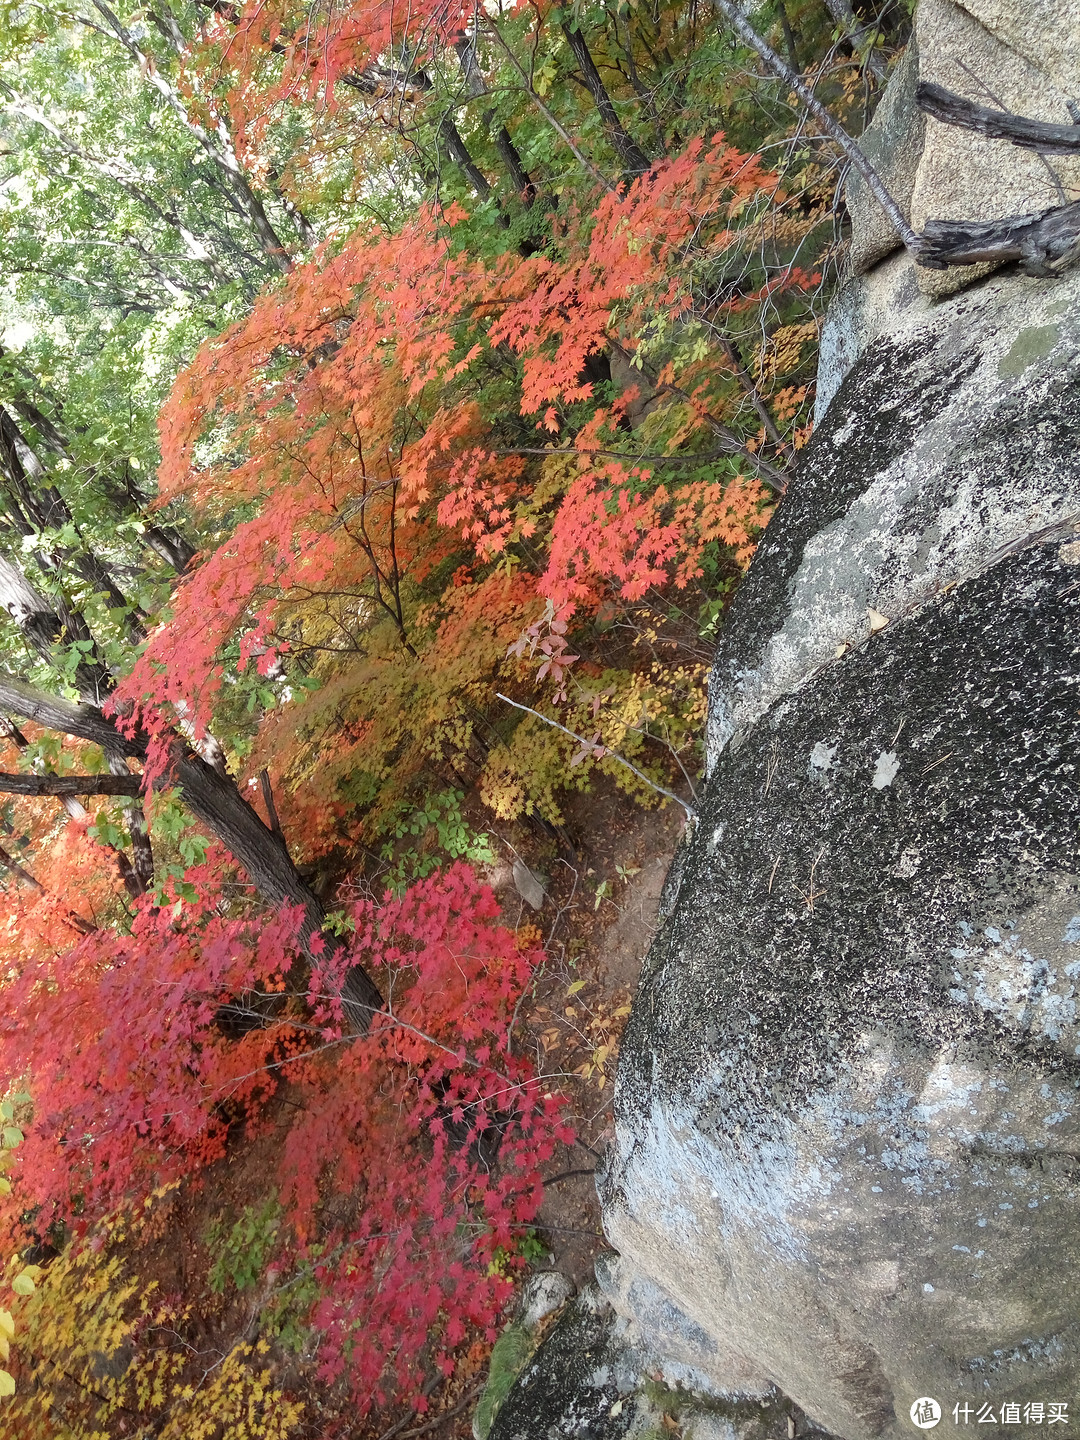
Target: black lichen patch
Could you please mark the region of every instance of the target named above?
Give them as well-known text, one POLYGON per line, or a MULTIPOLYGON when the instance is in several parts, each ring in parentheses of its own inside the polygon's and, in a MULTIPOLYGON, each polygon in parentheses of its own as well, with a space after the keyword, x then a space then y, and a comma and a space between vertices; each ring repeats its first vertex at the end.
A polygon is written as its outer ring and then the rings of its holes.
POLYGON ((701 1420, 713 1421, 705 1433, 716 1434, 715 1421, 725 1422, 741 1440, 833 1440, 788 1399, 777 1392, 765 1399, 707 1398, 665 1385, 658 1375, 649 1374, 650 1356, 626 1339, 625 1325, 593 1289, 575 1299, 519 1376, 498 1412, 487 1440, 621 1440, 630 1433, 642 1440, 666 1440, 675 1432, 693 1436, 701 1420))
POLYGON ((875 476, 910 449, 927 424, 944 409, 978 361, 977 355, 953 356, 935 372, 932 360, 933 336, 921 334, 900 344, 883 337, 872 345, 844 381, 829 408, 826 421, 812 439, 789 490, 763 536, 748 577, 741 588, 723 629, 716 665, 754 665, 788 604, 788 591, 809 539, 842 517, 875 476), (926 375, 925 383, 914 389, 910 383, 913 366, 926 375))
POLYGON ((515 1383, 497 1414, 488 1440, 622 1440, 636 1415, 634 1397, 625 1382, 621 1393, 617 1375, 626 1369, 622 1346, 615 1335, 616 1317, 608 1306, 586 1292, 571 1304, 515 1383))
MULTIPOLYGON (((718 694, 739 690, 740 678, 760 665, 769 642, 789 617, 795 580, 812 539, 849 516, 845 547, 828 576, 829 590, 859 592, 866 583, 864 541, 873 555, 888 533, 887 552, 872 578, 876 590, 904 589, 948 526, 948 545, 959 546, 994 513, 1026 514, 1035 496, 1075 496, 1080 478, 1080 458, 1074 441, 1080 427, 1080 374, 1073 363, 1047 363, 1021 383, 1004 384, 978 343, 989 317, 973 315, 974 338, 961 322, 942 331, 929 325, 901 342, 883 336, 871 346, 844 380, 763 538, 720 636, 715 667, 718 694), (856 518, 852 506, 887 472, 897 488, 882 487, 880 507, 868 503, 856 518), (961 490, 965 515, 945 518, 961 490), (904 538, 914 536, 918 549, 913 557, 904 538)), ((1080 338, 1062 339, 1066 353, 1080 338)), ((801 607, 813 603, 800 593, 801 607)))
POLYGON ((988 1010, 954 1000, 948 956, 961 924, 993 923, 1029 911, 1053 876, 1080 875, 1080 628, 1080 571, 1049 544, 1013 555, 873 638, 770 711, 741 745, 727 747, 713 774, 672 912, 649 957, 621 1054, 618 1105, 624 1118, 643 1117, 655 1091, 687 1099, 704 1073, 723 1086, 725 1122, 794 1112, 807 1097, 833 1086, 863 1034, 888 1032, 913 1053, 968 1055, 1003 1071, 1028 1068, 1080 1083, 1080 1063, 1071 1051, 1034 1032, 1019 1036, 988 1010), (809 759, 818 742, 834 754, 815 781, 809 759))

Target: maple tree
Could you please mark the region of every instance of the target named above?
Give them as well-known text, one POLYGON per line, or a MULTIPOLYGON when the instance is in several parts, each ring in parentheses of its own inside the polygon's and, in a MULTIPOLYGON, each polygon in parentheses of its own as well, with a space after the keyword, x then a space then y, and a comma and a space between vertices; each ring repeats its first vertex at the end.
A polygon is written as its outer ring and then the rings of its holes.
MULTIPOLYGON (((225 679, 256 656, 257 671, 285 671, 321 644, 335 658, 359 651, 368 668, 345 683, 370 700, 348 763, 377 778, 399 737, 381 716, 424 717, 412 760, 442 758, 462 774, 514 637, 550 603, 562 624, 614 596, 633 602, 654 588, 683 587, 702 576, 705 553, 722 545, 737 566, 745 564, 765 515, 776 472, 715 417, 726 376, 699 362, 663 361, 655 386, 676 393, 653 428, 657 453, 636 456, 620 426, 628 395, 601 402, 583 371, 591 355, 612 343, 652 355, 662 343, 633 337, 660 308, 677 318, 692 306, 674 275, 675 262, 738 248, 747 211, 776 199, 776 178, 717 138, 709 147, 694 141, 677 160, 659 163, 621 193, 605 194, 588 217, 570 213, 547 254, 486 259, 454 246, 457 212, 425 215, 390 236, 370 231, 318 252, 222 337, 206 344, 162 411, 161 494, 192 507, 258 507, 176 592, 171 619, 157 630, 120 692, 134 704, 194 704, 198 723, 209 726, 225 679), (489 419, 471 395, 507 353, 518 358, 517 415, 489 419), (222 436, 221 454, 198 464, 208 431, 222 436), (549 446, 507 446, 509 426, 549 446), (440 593, 431 580, 455 560, 452 585, 440 593), (481 605, 488 608, 486 658, 477 628, 481 605), (398 704, 387 704, 388 675, 396 678, 398 704), (732 456, 751 474, 730 474, 732 456), (374 656, 384 675, 371 684, 374 656)), ((723 308, 737 310, 810 278, 790 265, 723 308)), ((399 755, 392 795, 411 779, 399 755)), ((519 650, 512 671, 520 681, 529 668, 519 650)))
POLYGON ((180 911, 139 904, 130 935, 97 929, 77 945, 27 963, 8 988, 13 1009, 0 1043, 5 1088, 33 1066, 34 1114, 10 1170, 9 1224, 31 1211, 39 1235, 61 1221, 75 1226, 202 1169, 224 1154, 229 1130, 244 1119, 256 1134, 272 1095, 283 1086, 298 1117, 281 1143, 280 1191, 294 1238, 293 1264, 312 1266, 320 1285, 313 1317, 322 1337, 322 1373, 332 1381, 348 1365, 348 1384, 363 1412, 393 1384, 405 1395, 419 1390, 418 1357, 439 1338, 436 1360, 442 1365, 466 1336, 465 1324, 492 1326, 510 1282, 491 1262, 534 1217, 543 1194, 536 1171, 567 1136, 558 1100, 512 1050, 508 1026, 536 959, 501 925, 493 896, 461 865, 415 885, 397 899, 351 905, 347 945, 322 948, 302 999, 272 1005, 269 1019, 237 1036, 220 1017, 232 998, 233 1028, 259 1003, 284 996, 298 951, 302 914, 226 920, 219 912, 228 867, 214 850, 184 877, 198 897, 180 911), (364 1044, 350 1046, 341 997, 344 975, 360 955, 389 999, 364 1044), (350 1197, 350 1219, 331 1226, 314 1222, 326 1190, 350 1197), (497 1175, 484 1158, 497 1137, 501 1164, 497 1175))
MULTIPOLYGON (((364 1412, 397 1398, 424 1407, 433 1382, 496 1324, 543 1197, 543 1166, 571 1136, 559 1094, 516 1047, 518 1008, 540 961, 535 931, 505 929, 492 893, 470 868, 491 854, 475 817, 563 828, 573 793, 607 782, 647 805, 674 794, 691 810, 711 636, 809 430, 809 367, 832 230, 832 161, 801 141, 787 95, 746 81, 747 55, 708 7, 514 5, 466 14, 440 5, 205 3, 122 10, 97 1, 16 16, 0 51, 6 165, 0 200, 5 348, 0 360, 0 825, 1 1090, 19 1138, 5 1149, 0 1210, 27 1283, 0 1319, 1 1351, 15 1334, 20 1434, 60 1434, 31 1398, 92 1372, 99 1351, 136 1357, 64 1405, 87 1436, 150 1404, 162 1435, 236 1424, 270 1395, 283 1438, 301 1412, 264 1369, 265 1349, 239 1338, 209 1390, 182 1350, 151 1346, 150 1328, 182 1330, 190 1311, 182 1297, 134 1298, 131 1237, 176 1194, 194 1191, 237 1142, 275 1136, 274 1213, 253 1270, 289 1277, 258 1312, 263 1339, 314 1326, 321 1380, 364 1412), (314 883, 320 872, 345 881, 333 900, 314 883)), ((880 77, 881 55, 803 0, 776 15, 830 100, 850 112, 880 77)))

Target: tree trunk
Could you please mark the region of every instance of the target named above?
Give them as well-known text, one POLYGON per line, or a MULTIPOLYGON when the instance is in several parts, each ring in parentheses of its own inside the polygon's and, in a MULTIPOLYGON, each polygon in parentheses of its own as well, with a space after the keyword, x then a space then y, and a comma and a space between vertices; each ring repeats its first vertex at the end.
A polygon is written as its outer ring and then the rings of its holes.
POLYGON ((476 165, 457 127, 449 116, 444 115, 439 123, 439 135, 452 159, 458 164, 481 199, 487 199, 491 194, 491 185, 476 165))
POLYGON ((606 135, 618 155, 624 171, 630 175, 641 174, 649 168, 650 161, 622 125, 580 29, 575 28, 564 22, 560 28, 574 56, 587 88, 599 112, 606 135))
POLYGON ((68 525, 74 528, 73 517, 65 499, 50 481, 43 464, 11 414, 0 404, 0 470, 10 488, 8 508, 24 540, 37 539, 35 550, 43 567, 59 574, 61 560, 71 565, 95 592, 107 596, 112 608, 127 610, 126 628, 133 643, 138 643, 145 635, 143 614, 131 607, 108 568, 91 548, 52 547, 43 533, 68 525))
MULTIPOLYGON (((177 739, 171 768, 156 781, 159 788, 178 785, 187 808, 229 849, 262 897, 272 905, 287 903, 299 906, 305 914, 300 939, 306 949, 325 923, 326 913, 321 901, 299 875, 282 839, 273 835, 235 785, 177 739)), ((140 731, 128 738, 95 707, 54 697, 21 681, 0 676, 0 709, 60 733, 87 740, 112 753, 139 760, 146 759, 148 740, 140 731)), ((346 1011, 353 1031, 361 1034, 369 1027, 371 1015, 384 1006, 380 991, 362 967, 356 966, 348 974, 345 993, 346 1011)))
MULTIPOLYGON (((494 144, 518 195, 528 207, 535 201, 536 189, 524 166, 519 153, 506 126, 502 125, 494 134, 494 144)), ((461 70, 469 95, 475 99, 486 94, 486 87, 477 62, 475 38, 463 34, 455 44, 461 70)), ((483 124, 490 132, 494 116, 494 108, 489 108, 483 114, 483 124)))

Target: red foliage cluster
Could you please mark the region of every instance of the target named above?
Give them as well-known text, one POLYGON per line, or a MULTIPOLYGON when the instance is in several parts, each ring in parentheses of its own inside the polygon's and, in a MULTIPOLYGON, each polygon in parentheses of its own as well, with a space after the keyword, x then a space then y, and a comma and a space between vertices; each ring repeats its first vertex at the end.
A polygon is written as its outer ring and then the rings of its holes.
MULTIPOLYGON (((521 414, 538 415, 541 438, 557 427, 554 409, 590 398, 584 360, 614 342, 632 351, 657 312, 678 318, 684 303, 677 279, 680 249, 706 234, 717 255, 732 243, 739 216, 752 201, 776 195, 776 177, 717 137, 707 146, 698 141, 599 202, 594 212, 562 221, 558 258, 507 254, 491 259, 455 249, 452 234, 461 212, 425 213, 393 235, 373 231, 321 249, 223 336, 205 344, 163 410, 161 493, 223 515, 239 504, 259 508, 181 585, 172 622, 159 630, 123 691, 129 699, 196 703, 199 723, 207 723, 223 675, 222 648, 242 630, 247 654, 271 642, 282 599, 356 590, 392 611, 388 594, 406 577, 417 582, 463 542, 488 563, 514 541, 530 539, 548 561, 535 581, 538 600, 593 606, 609 590, 631 601, 658 583, 684 584, 701 573, 702 550, 719 538, 745 563, 763 519, 764 492, 756 479, 657 481, 651 469, 602 455, 619 410, 603 409, 575 436, 580 471, 564 494, 538 502, 522 456, 500 452, 492 425, 468 395, 468 374, 502 347, 521 357, 521 414)), ((687 431, 697 427, 708 400, 705 382, 687 398, 687 431)), ((731 299, 729 310, 759 304, 758 293, 731 299)), ((781 283, 800 287, 807 277, 790 270, 781 283)))
POLYGON ((230 1127, 244 1120, 256 1132, 275 1093, 287 1094, 291 1121, 278 1182, 298 1261, 313 1263, 321 1285, 314 1320, 322 1336, 321 1367, 328 1380, 343 1374, 362 1412, 391 1392, 418 1396, 422 1355, 445 1363, 470 1326, 492 1327, 510 1286, 495 1252, 512 1251, 543 1199, 539 1171, 558 1141, 572 1138, 560 1118, 560 1103, 512 1048, 509 1025, 537 956, 518 949, 490 891, 462 865, 415 885, 400 898, 352 905, 348 941, 303 970, 308 994, 296 996, 298 914, 223 919, 225 858, 219 852, 186 876, 200 897, 180 910, 139 907, 130 935, 98 931, 64 954, 28 957, 6 992, 8 1017, 0 1030, 0 1089, 14 1088, 32 1074, 36 1118, 16 1156, 10 1222, 32 1210, 40 1231, 58 1214, 80 1227, 167 1180, 196 1173, 226 1153, 230 1127), (346 969, 362 960, 389 1000, 366 1039, 349 1039, 337 997, 346 969), (222 1020, 222 1004, 270 1010, 270 1018, 238 1039, 222 1020), (350 1221, 328 1221, 321 1203, 330 1195, 349 1196, 350 1221))

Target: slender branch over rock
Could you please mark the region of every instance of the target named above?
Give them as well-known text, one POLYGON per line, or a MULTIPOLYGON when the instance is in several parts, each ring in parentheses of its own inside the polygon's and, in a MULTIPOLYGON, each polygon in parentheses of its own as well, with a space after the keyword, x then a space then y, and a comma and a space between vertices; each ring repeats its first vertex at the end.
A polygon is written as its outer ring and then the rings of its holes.
POLYGON ((502 693, 497 691, 497 698, 517 709, 532 715, 578 742, 598 758, 609 757, 621 764, 656 792, 674 801, 684 810, 688 821, 695 821, 698 816, 697 810, 673 792, 659 785, 622 755, 598 741, 594 743, 551 718, 532 708, 511 699, 502 693))
MULTIPOLYGON (((803 81, 750 24, 733 0, 716 0, 719 8, 743 40, 756 50, 768 67, 793 90, 814 118, 848 158, 886 214, 903 243, 918 264, 930 270, 1018 259, 1028 274, 1045 277, 1057 275, 1080 256, 1080 201, 1031 215, 1017 215, 993 221, 928 220, 921 235, 915 232, 864 151, 803 81)), ((1045 153, 1080 154, 1080 126, 1055 125, 985 109, 936 85, 921 83, 917 91, 918 106, 938 120, 1045 153)))
POLYGON ((734 0, 717 0, 718 7, 741 38, 755 50, 766 64, 796 95, 825 132, 838 146, 861 176, 872 194, 884 211, 907 249, 917 258, 923 249, 923 240, 910 225, 901 208, 864 152, 831 112, 819 101, 806 83, 768 44, 749 22, 734 0))

